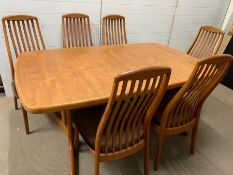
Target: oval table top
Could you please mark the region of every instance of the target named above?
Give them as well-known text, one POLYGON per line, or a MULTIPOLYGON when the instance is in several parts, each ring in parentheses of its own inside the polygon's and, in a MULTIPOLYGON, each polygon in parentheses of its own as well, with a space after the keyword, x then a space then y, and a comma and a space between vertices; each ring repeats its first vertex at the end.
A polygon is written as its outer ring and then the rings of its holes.
POLYGON ((90 106, 107 102, 110 95, 114 77, 120 73, 140 68, 151 66, 166 66, 171 67, 172 71, 168 89, 181 86, 189 77, 197 61, 197 59, 177 50, 161 44, 153 43, 155 44, 133 44, 113 46, 100 46, 80 48, 60 49, 51 49, 42 51, 26 52, 22 53, 17 60, 15 67, 15 81, 18 94, 23 105, 28 112, 37 113, 42 113, 59 111, 90 106))

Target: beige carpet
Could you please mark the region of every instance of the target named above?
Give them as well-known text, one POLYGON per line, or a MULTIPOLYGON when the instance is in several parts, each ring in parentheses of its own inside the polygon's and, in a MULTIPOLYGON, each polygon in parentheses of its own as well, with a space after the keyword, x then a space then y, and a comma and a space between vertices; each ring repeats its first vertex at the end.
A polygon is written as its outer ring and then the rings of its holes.
MULTIPOLYGON (((159 169, 156 174, 161 175, 191 175, 195 174, 199 175, 216 174, 222 175, 226 174, 233 175, 233 91, 230 90, 220 85, 208 99, 204 106, 199 127, 196 152, 193 156, 189 154, 190 137, 178 136, 167 137, 164 145, 159 169)), ((49 118, 44 115, 39 115, 29 114, 30 129, 34 132, 27 136, 24 130, 21 110, 15 111, 13 107, 13 99, 0 97, 0 174, 21 175, 61 175, 68 174, 67 143, 64 135, 49 118)), ((143 175, 143 153, 141 152, 126 159, 101 164, 100 174, 105 175, 143 175)), ((78 175, 89 175, 93 174, 93 160, 87 146, 82 141, 80 152, 77 163, 78 175)), ((151 158, 150 165, 151 169, 150 174, 154 174, 153 167, 154 152, 156 141, 155 134, 152 134, 151 153, 151 158)))

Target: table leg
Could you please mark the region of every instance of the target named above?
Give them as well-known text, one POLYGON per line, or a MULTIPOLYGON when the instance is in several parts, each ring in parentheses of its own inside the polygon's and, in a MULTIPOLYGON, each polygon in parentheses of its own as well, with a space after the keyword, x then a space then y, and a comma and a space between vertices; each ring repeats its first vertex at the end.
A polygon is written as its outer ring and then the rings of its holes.
POLYGON ((67 118, 65 114, 65 111, 61 111, 62 120, 65 126, 66 124, 67 126, 67 118))
POLYGON ((68 140, 68 151, 70 163, 70 175, 75 175, 75 161, 74 146, 74 140, 73 131, 72 122, 72 118, 71 114, 69 110, 68 110, 64 113, 66 113, 67 122, 67 126, 68 140))

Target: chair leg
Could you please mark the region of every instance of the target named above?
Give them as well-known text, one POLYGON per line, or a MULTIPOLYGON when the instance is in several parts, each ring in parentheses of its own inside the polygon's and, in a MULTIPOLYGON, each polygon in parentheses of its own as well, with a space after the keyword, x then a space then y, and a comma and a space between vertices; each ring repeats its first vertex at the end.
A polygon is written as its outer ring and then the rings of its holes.
POLYGON ((194 154, 195 148, 196 139, 198 127, 198 125, 197 125, 193 127, 192 130, 191 143, 190 153, 193 154, 194 154))
POLYGON ((159 133, 158 136, 157 146, 156 151, 156 156, 154 165, 154 169, 155 171, 158 170, 158 167, 161 153, 162 149, 163 142, 164 136, 164 135, 159 133))
POLYGON ((23 106, 22 105, 22 109, 24 122, 26 134, 29 134, 30 133, 29 128, 28 118, 27 113, 23 106))
POLYGON ((14 99, 15 110, 16 110, 20 109, 18 107, 17 98, 15 96, 14 99))
POLYGON ((99 164, 100 164, 99 160, 97 156, 95 156, 95 173, 93 174, 98 175, 99 175, 99 164))
POLYGON ((74 133, 74 149, 77 154, 79 150, 79 132, 77 128, 75 128, 74 133))

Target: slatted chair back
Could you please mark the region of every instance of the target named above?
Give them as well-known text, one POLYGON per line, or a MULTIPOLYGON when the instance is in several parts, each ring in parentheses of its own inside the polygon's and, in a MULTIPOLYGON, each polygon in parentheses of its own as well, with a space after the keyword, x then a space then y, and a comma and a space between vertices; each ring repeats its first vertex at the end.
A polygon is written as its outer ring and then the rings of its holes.
POLYGON ((88 15, 77 13, 73 13, 71 14, 67 14, 62 16, 62 31, 63 47, 65 48, 80 47, 84 47, 93 46, 91 31, 90 24, 90 20, 88 15))
POLYGON ((199 31, 193 43, 187 53, 192 56, 199 58, 201 58, 215 55, 217 53, 220 46, 222 42, 224 35, 224 31, 223 31, 220 29, 210 26, 202 26, 199 31))
POLYGON ((127 44, 126 28, 125 23, 125 17, 118 15, 110 15, 103 17, 102 24, 102 45, 114 45, 127 44))
POLYGON ((2 19, 2 23, 5 41, 9 59, 11 69, 12 79, 14 79, 14 65, 13 58, 17 58, 20 53, 27 51, 43 50, 46 49, 39 25, 38 18, 33 16, 21 15, 12 15, 14 16, 10 16, 4 17, 2 19))
POLYGON ((180 90, 174 97, 167 106, 163 114, 163 117, 161 123, 161 127, 170 128, 178 128, 189 124, 195 121, 195 120, 199 120, 200 115, 200 111, 205 100, 222 79, 226 73, 232 61, 232 56, 226 55, 222 55, 220 56, 214 56, 206 58, 199 60, 194 69, 189 79, 180 90))
POLYGON ((158 105, 167 87, 168 82, 170 77, 171 68, 145 68, 147 69, 138 70, 126 73, 120 75, 115 78, 110 98, 98 128, 96 138, 95 146, 97 153, 100 148, 100 143, 104 140, 104 154, 119 152, 127 149, 141 143, 144 139, 145 129, 150 122, 153 115, 155 111, 154 110, 158 105))

